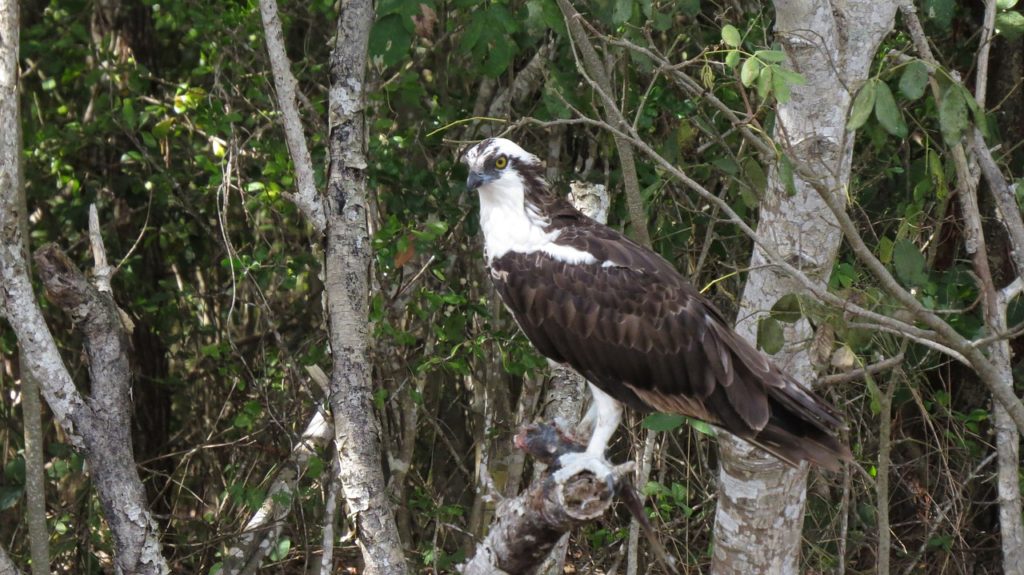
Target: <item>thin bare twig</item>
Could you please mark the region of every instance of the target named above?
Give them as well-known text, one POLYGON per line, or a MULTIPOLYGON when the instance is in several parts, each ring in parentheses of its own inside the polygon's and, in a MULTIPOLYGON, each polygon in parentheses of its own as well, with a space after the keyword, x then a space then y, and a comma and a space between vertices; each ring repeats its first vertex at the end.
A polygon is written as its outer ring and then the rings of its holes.
POLYGON ((905 355, 901 353, 893 357, 888 358, 862 368, 855 369, 844 373, 828 375, 821 378, 819 383, 823 386, 832 386, 846 383, 864 378, 868 374, 873 375, 896 367, 902 363, 905 355))

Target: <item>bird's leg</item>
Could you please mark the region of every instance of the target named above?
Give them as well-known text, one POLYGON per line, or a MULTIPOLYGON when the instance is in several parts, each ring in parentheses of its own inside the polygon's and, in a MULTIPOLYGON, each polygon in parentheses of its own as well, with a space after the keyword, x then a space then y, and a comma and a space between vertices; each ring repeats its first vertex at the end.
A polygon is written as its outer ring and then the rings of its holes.
POLYGON ((620 423, 622 409, 620 404, 610 396, 593 385, 589 384, 593 398, 594 414, 594 428, 585 451, 567 453, 558 458, 561 468, 552 475, 557 483, 563 483, 573 476, 584 470, 592 472, 595 476, 608 482, 609 490, 613 488, 613 472, 611 464, 605 459, 604 454, 610 439, 620 423))

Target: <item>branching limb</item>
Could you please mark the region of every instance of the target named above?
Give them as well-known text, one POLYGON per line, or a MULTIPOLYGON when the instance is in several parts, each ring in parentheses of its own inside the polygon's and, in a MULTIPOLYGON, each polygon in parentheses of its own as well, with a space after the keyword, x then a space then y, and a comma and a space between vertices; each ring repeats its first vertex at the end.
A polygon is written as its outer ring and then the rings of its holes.
POLYGON ((259 510, 254 514, 238 537, 224 556, 223 574, 256 573, 263 559, 273 548, 280 533, 281 523, 291 510, 299 480, 305 472, 313 455, 333 437, 333 427, 321 411, 317 410, 308 424, 300 439, 293 448, 290 457, 277 474, 259 510))
POLYGON ((758 152, 766 159, 775 160, 777 153, 771 141, 760 132, 756 132, 750 128, 752 119, 742 118, 731 108, 723 102, 712 92, 704 88, 702 84, 683 71, 678 64, 673 64, 661 54, 651 49, 640 46, 624 38, 614 38, 601 34, 594 28, 585 22, 591 33, 597 36, 604 42, 610 45, 625 48, 649 58, 658 65, 657 71, 664 73, 685 92, 691 96, 705 101, 721 113, 758 152))
POLYGON ((315 185, 313 168, 296 102, 296 80, 290 69, 290 63, 285 49, 281 22, 276 0, 259 0, 260 8, 269 58, 285 133, 285 139, 293 162, 298 190, 291 198, 318 232, 322 233, 326 226, 326 214, 315 185))
POLYGON ((611 507, 616 493, 620 495, 632 512, 637 515, 663 566, 671 573, 676 573, 674 560, 667 555, 656 539, 643 511, 643 507, 628 478, 634 467, 631 462, 615 468, 615 494, 609 491, 605 482, 590 474, 577 474, 561 485, 557 484, 550 473, 559 457, 566 453, 584 451, 584 446, 574 441, 557 428, 549 425, 531 425, 523 429, 515 438, 517 446, 549 466, 549 471, 534 481, 529 488, 517 497, 502 501, 488 535, 477 547, 475 554, 460 570, 465 575, 534 573, 565 532, 599 518, 611 507))
POLYGON ((843 373, 825 376, 821 378, 821 385, 826 386, 831 386, 838 385, 861 379, 869 374, 873 376, 877 374, 899 366, 904 361, 904 353, 899 353, 898 355, 861 368, 856 369, 843 373))
POLYGON ((121 315, 110 293, 102 292, 90 284, 85 276, 55 244, 46 244, 37 251, 34 258, 49 299, 71 317, 83 335, 88 357, 92 394, 89 400, 90 410, 78 416, 75 423, 83 439, 84 450, 90 473, 115 542, 115 563, 122 572, 143 573, 168 573, 169 569, 162 555, 158 529, 150 511, 131 451, 129 397, 131 376, 128 359, 128 341, 121 315))
MULTIPOLYGON (((592 84, 600 96, 607 115, 615 125, 629 126, 613 99, 611 83, 604 66, 593 47, 581 23, 582 17, 568 0, 557 0, 567 26, 572 44, 582 58, 577 60, 577 67, 586 79, 593 78, 592 84)), ((628 138, 613 134, 620 161, 628 209, 635 238, 641 245, 651 246, 647 216, 641 197, 633 150, 628 138)))

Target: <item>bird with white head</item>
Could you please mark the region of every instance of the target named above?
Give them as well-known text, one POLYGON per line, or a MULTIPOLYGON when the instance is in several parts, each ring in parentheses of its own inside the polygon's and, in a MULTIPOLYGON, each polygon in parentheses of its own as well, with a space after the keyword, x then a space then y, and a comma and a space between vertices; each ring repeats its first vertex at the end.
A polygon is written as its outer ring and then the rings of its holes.
POLYGON ((486 260, 498 293, 538 352, 555 362, 568 364, 588 380, 594 399, 592 411, 594 428, 584 453, 562 455, 556 479, 562 481, 585 469, 610 481, 611 467, 603 456, 620 419, 621 403, 642 412, 658 411, 694 417, 731 432, 794 466, 805 460, 834 470, 852 455, 837 437, 843 421, 833 407, 789 376, 729 327, 721 313, 683 278, 670 263, 657 254, 577 211, 568 201, 552 193, 543 176, 541 160, 507 139, 490 138, 472 147, 463 156, 469 170, 467 189, 478 191, 486 260))

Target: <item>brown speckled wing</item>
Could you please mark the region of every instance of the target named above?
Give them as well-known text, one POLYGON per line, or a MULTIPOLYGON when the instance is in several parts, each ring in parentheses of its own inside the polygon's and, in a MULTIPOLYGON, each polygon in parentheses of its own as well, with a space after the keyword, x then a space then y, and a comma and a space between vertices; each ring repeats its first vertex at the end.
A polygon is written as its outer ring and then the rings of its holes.
POLYGON ((552 228, 561 229, 557 242, 591 253, 598 261, 593 264, 567 264, 541 252, 527 254, 510 252, 490 263, 495 287, 525 333, 543 355, 569 365, 612 397, 640 411, 656 410, 699 418, 747 439, 793 464, 805 458, 831 468, 850 453, 834 436, 842 421, 829 405, 776 368, 765 356, 733 332, 713 305, 692 288, 666 260, 612 230, 576 213, 552 218, 552 228))

